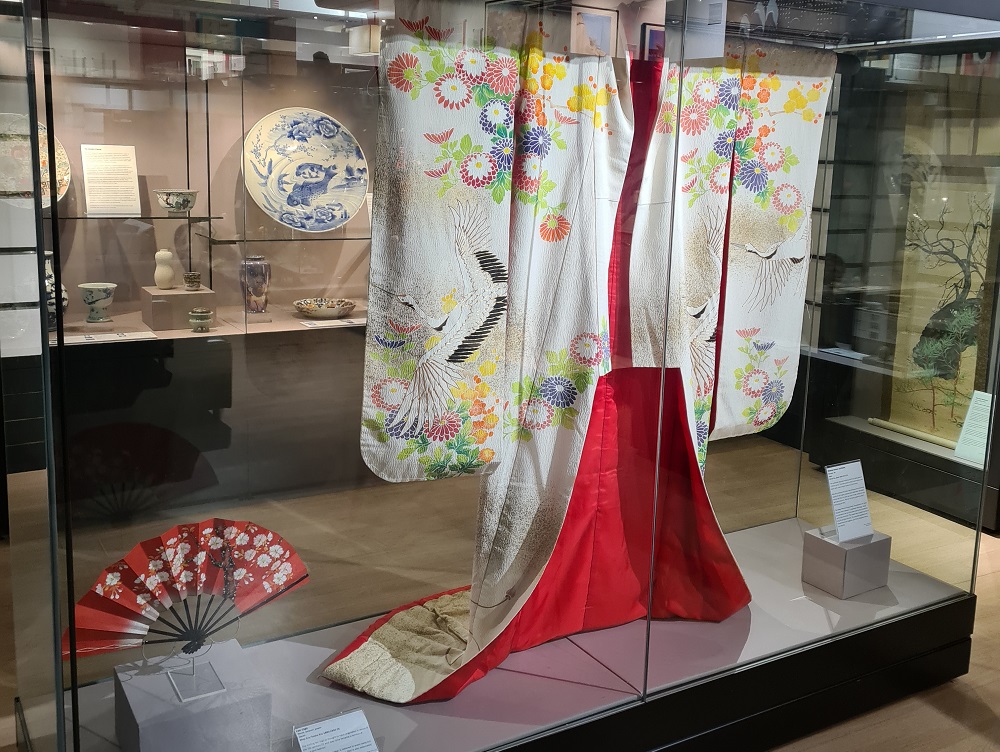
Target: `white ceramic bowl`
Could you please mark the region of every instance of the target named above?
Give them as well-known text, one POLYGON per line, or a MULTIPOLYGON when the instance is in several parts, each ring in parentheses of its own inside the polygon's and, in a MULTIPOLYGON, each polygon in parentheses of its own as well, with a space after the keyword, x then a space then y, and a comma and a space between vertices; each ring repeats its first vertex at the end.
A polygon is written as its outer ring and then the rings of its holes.
POLYGON ((333 319, 342 318, 350 314, 356 306, 355 301, 343 299, 310 298, 295 301, 293 304, 298 312, 310 318, 323 319, 333 319))
POLYGON ((155 191, 159 205, 163 208, 171 212, 186 212, 192 210, 196 202, 198 191, 194 190, 180 189, 164 189, 155 191))

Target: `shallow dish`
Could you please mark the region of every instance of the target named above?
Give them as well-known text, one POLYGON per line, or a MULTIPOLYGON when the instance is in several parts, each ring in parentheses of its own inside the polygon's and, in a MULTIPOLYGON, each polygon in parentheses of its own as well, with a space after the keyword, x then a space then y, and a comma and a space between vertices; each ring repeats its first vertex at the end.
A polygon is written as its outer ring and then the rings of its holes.
MULTIPOLYGON (((31 207, 33 198, 33 173, 27 116, 15 113, 0 113, 0 198, 5 198, 18 206, 31 207)), ((71 180, 71 167, 67 152, 57 137, 55 141, 56 177, 56 197, 59 201, 67 194, 71 180)), ((46 127, 38 123, 39 153, 43 196, 41 201, 43 208, 51 206, 51 191, 49 185, 48 140, 46 127)))
POLYGON ((293 304, 299 313, 311 318, 322 319, 333 319, 342 318, 350 314, 357 305, 354 301, 344 299, 310 298, 295 301, 293 304))
POLYGON ((192 210, 196 202, 198 191, 185 189, 162 189, 155 191, 158 203, 161 207, 171 212, 186 212, 192 210))
POLYGON ((342 226, 363 206, 368 188, 367 162, 355 137, 335 119, 321 111, 301 107, 280 109, 267 115, 250 128, 244 144, 244 181, 248 192, 256 204, 273 219, 291 228, 306 232, 323 232, 342 226))

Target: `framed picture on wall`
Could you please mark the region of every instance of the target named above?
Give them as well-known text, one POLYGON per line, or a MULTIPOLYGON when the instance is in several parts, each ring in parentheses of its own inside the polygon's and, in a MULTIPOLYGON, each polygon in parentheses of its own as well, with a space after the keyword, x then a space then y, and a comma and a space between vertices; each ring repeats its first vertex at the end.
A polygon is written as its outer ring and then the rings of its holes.
POLYGON ((665 29, 664 25, 658 24, 643 23, 640 28, 641 32, 640 51, 640 60, 654 61, 663 60, 664 56, 665 42, 665 29))
POLYGON ((574 54, 604 56, 615 56, 617 52, 619 27, 618 11, 577 5, 572 6, 570 51, 574 54))

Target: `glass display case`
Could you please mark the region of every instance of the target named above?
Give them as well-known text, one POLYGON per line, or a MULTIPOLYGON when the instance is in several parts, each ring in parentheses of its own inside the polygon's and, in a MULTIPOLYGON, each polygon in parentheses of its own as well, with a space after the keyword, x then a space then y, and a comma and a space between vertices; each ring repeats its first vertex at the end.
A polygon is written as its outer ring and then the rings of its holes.
POLYGON ((968 670, 979 528, 997 526, 990 437, 997 378, 995 199, 1000 142, 989 92, 1000 82, 1000 14, 988 7, 936 14, 914 2, 502 0, 151 2, 45 0, 12 5, 0 22, 4 187, 0 200, 0 355, 13 562, 21 744, 28 750, 152 750, 194 743, 220 750, 342 749, 343 739, 384 752, 433 752, 561 746, 702 749, 753 738, 764 748, 968 670), (850 534, 843 474, 861 466, 872 530, 850 534))

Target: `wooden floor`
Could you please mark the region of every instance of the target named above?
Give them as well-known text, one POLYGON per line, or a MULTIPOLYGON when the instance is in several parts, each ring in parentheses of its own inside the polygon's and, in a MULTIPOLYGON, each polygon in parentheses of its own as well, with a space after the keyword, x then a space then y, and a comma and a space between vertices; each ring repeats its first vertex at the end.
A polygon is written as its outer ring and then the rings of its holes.
MULTIPOLYGON (((240 628, 240 641, 250 642, 381 612, 417 597, 467 583, 475 529, 477 481, 468 479, 429 484, 383 485, 293 499, 267 499, 202 506, 124 526, 93 526, 75 531, 76 591, 86 590, 101 569, 138 541, 164 531, 169 525, 216 516, 248 519, 276 529, 294 542, 312 572, 309 585, 259 611, 240 628)), ((979 614, 973 648, 973 668, 968 676, 783 748, 787 750, 1000 750, 1000 659, 1000 541, 984 537, 979 559, 979 614)), ((721 525, 727 532, 797 515, 817 525, 831 521, 824 476, 789 449, 757 437, 714 443, 706 476, 721 525), (765 477, 748 476, 748 468, 769 468, 765 477)), ((15 624, 10 605, 12 584, 20 603, 27 598, 41 610, 45 594, 44 525, 35 510, 44 494, 44 475, 11 477, 13 544, 0 544, 0 752, 8 752, 13 741, 12 703, 15 669, 11 639, 15 624)), ((965 589, 969 586, 975 536, 965 528, 887 497, 871 494, 874 526, 893 536, 893 558, 965 589)), ((26 618, 23 607, 15 614, 20 646, 18 657, 23 673, 45 673, 49 653, 38 617, 26 618)), ((102 678, 123 655, 81 661, 81 679, 102 678)), ((22 684, 33 684, 37 676, 22 676, 22 684)))

